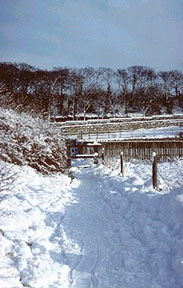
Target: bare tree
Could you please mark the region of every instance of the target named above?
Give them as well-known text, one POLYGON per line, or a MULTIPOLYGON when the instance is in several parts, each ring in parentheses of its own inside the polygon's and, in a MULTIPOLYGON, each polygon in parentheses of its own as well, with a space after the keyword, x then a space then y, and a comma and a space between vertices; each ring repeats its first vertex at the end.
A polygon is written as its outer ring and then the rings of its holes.
POLYGON ((181 94, 183 87, 183 73, 181 71, 175 70, 171 70, 173 71, 169 71, 170 79, 169 83, 170 87, 174 90, 172 91, 175 96, 175 97, 179 97, 180 93, 181 94))
POLYGON ((129 75, 126 69, 118 69, 116 73, 116 78, 119 88, 119 100, 121 105, 124 105, 125 109, 125 114, 127 114, 129 109, 130 96, 129 91, 129 86, 128 88, 129 82, 129 75))
POLYGON ((100 117, 104 118, 104 113, 106 105, 105 103, 106 95, 106 91, 104 89, 100 88, 98 88, 95 95, 95 99, 94 103, 95 107, 95 110, 97 114, 98 120, 100 117))
POLYGON ((118 69, 116 72, 109 68, 102 68, 96 69, 89 67, 80 69, 74 68, 53 68, 51 71, 36 69, 32 66, 25 63, 14 63, 2 62, 0 65, 0 101, 1 105, 11 105, 11 107, 20 111, 35 113, 40 113, 46 117, 58 115, 67 115, 72 114, 73 119, 77 119, 78 113, 83 113, 85 119, 87 114, 92 112, 97 113, 98 117, 103 117, 108 113, 115 115, 116 111, 123 109, 125 113, 141 111, 145 114, 157 110, 154 100, 158 98, 161 103, 168 113, 172 113, 173 105, 178 105, 183 108, 183 72, 176 70, 168 71, 160 71, 157 75, 152 68, 141 66, 132 66, 125 69, 118 69), (157 93, 156 98, 152 93, 157 93), (150 108, 154 105, 155 109, 150 108))
POLYGON ((66 97, 68 88, 69 70, 68 68, 54 68, 54 69, 52 72, 53 78, 55 78, 56 79, 55 88, 54 104, 55 104, 57 112, 59 115, 63 114, 63 110, 64 100, 66 97))
POLYGON ((82 93, 80 98, 79 99, 79 109, 82 113, 83 111, 84 121, 86 118, 86 114, 91 108, 92 107, 97 96, 97 93, 99 85, 98 79, 99 75, 98 71, 91 67, 87 67, 87 68, 80 69, 80 72, 83 78, 82 93))
POLYGON ((158 73, 159 78, 160 82, 160 84, 162 92, 163 100, 163 104, 166 108, 168 114, 171 114, 173 109, 173 101, 171 93, 172 86, 171 88, 172 78, 171 73, 166 71, 162 71, 158 73))
POLYGON ((101 67, 103 68, 99 68, 99 72, 100 78, 102 82, 102 86, 101 84, 102 89, 106 91, 105 94, 105 111, 104 111, 105 113, 110 112, 110 108, 114 102, 115 96, 114 98, 113 91, 114 91, 113 87, 115 83, 115 73, 112 69, 108 68, 105 68, 101 67))
POLYGON ((73 120, 77 120, 76 119, 78 112, 78 108, 79 100, 82 95, 83 89, 83 76, 80 70, 78 69, 73 69, 71 70, 70 71, 69 82, 70 94, 69 99, 71 103, 72 107, 72 112, 73 120))

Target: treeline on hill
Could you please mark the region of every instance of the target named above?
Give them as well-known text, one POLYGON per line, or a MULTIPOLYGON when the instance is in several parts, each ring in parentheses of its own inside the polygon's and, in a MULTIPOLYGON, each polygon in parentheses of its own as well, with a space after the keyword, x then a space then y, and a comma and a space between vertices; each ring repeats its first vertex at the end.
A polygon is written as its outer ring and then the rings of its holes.
POLYGON ((105 117, 108 113, 112 116, 136 112, 140 112, 147 115, 166 113, 171 114, 175 107, 179 107, 183 110, 183 73, 177 70, 156 72, 151 68, 143 66, 133 66, 126 69, 119 69, 115 71, 109 68, 101 68, 95 69, 91 67, 83 68, 53 68, 51 71, 38 69, 25 63, 14 63, 0 62, 0 102, 1 106, 36 113, 40 113, 46 117, 50 116, 54 117, 58 115, 68 118, 69 116, 73 119, 78 119, 79 115, 83 115, 84 119, 88 113, 93 113, 98 117, 105 117))

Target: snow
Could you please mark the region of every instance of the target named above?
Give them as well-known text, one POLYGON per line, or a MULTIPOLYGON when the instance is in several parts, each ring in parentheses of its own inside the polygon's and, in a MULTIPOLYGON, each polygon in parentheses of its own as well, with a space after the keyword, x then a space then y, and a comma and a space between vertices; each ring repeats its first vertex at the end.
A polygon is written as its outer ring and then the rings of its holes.
POLYGON ((25 113, 18 113, 12 110, 6 109, 0 107, 0 160, 3 160, 7 162, 22 165, 28 165, 36 169, 40 172, 47 174, 51 172, 59 172, 63 171, 66 164, 66 159, 64 155, 66 154, 66 149, 65 144, 60 134, 60 131, 54 127, 48 122, 38 117, 37 118, 25 113))
MULTIPOLYGON (((183 288, 183 197, 182 193, 183 183, 183 160, 179 160, 158 164, 158 184, 161 189, 153 191, 151 176, 151 162, 136 161, 125 163, 124 177, 119 177, 119 164, 116 160, 107 167, 100 165, 95 165, 89 160, 74 160, 68 175, 58 174, 51 176, 43 176, 30 167, 6 164, 7 171, 17 176, 12 186, 3 187, 0 196, 0 287, 7 288, 29 287, 34 288, 91 288, 117 288, 121 287, 132 288, 144 288, 148 287, 159 288, 183 288)), ((0 167, 4 167, 4 163, 0 161, 0 167)))
MULTIPOLYGON (((183 133, 183 125, 182 127, 178 126, 171 126, 167 127, 158 128, 144 129, 139 129, 132 131, 122 131, 106 133, 93 133, 93 132, 90 134, 86 133, 82 133, 82 136, 83 140, 93 140, 97 139, 97 141, 106 141, 117 140, 132 139, 143 138, 147 139, 160 138, 158 139, 165 138, 173 138, 178 137, 180 133, 183 133)), ((77 134, 73 134, 71 135, 65 135, 66 138, 74 138, 74 139, 79 135, 77 134)))
MULTIPOLYGON (((160 114, 149 116, 144 116, 143 114, 135 113, 130 113, 127 115, 117 115, 117 117, 110 118, 104 119, 96 119, 96 116, 95 114, 87 114, 86 117, 90 119, 86 120, 74 120, 62 122, 54 122, 51 124, 55 125, 55 124, 59 126, 76 125, 86 125, 91 124, 106 123, 130 121, 147 120, 147 121, 152 120, 163 120, 178 119, 182 119, 183 115, 183 113, 180 112, 182 111, 175 111, 175 113, 171 114, 160 114), (92 117, 95 118, 95 119, 92 119, 92 117)), ((61 117, 62 116, 58 116, 57 118, 61 117)), ((82 115, 81 115, 79 116, 84 116, 82 115)))

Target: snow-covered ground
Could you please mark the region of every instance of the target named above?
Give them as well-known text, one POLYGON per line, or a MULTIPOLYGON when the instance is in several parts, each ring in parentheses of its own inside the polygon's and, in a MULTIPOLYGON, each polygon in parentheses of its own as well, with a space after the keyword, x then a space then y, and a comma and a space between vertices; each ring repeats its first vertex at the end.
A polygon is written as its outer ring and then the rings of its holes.
MULTIPOLYGON (((181 134, 183 133, 183 125, 182 127, 176 126, 172 126, 168 127, 157 128, 147 129, 139 129, 132 131, 122 131, 106 133, 94 133, 90 134, 86 133, 82 133, 82 138, 86 140, 95 140, 95 139, 103 141, 104 139, 105 141, 116 140, 132 139, 143 138, 149 139, 158 138, 166 138, 177 137, 181 134)), ((69 135, 65 135, 66 138, 76 138, 81 135, 75 134, 71 134, 69 135)))
POLYGON ((16 181, 1 189, 0 203, 0 287, 9 288, 29 287, 34 288, 118 288, 179 288, 183 287, 183 185, 183 159, 159 164, 158 169, 159 186, 162 190, 156 191, 152 189, 151 176, 151 164, 147 162, 130 162, 125 164, 125 177, 120 177, 118 170, 106 168, 102 165, 96 166, 90 162, 87 166, 77 167, 82 161, 77 159, 72 166, 70 176, 59 174, 52 176, 42 176, 30 167, 11 166, 2 162, 0 164, 4 171, 11 168, 11 173, 16 173, 16 181))
MULTIPOLYGON (((83 125, 105 123, 109 123, 129 121, 139 121, 139 119, 147 121, 152 120, 167 120, 167 121, 171 119, 182 119, 183 115, 182 111, 176 111, 176 112, 172 114, 160 114, 148 116, 144 116, 143 114, 139 113, 131 113, 124 115, 118 115, 117 117, 113 117, 105 119, 96 119, 97 115, 93 114, 87 114, 86 117, 89 120, 74 120, 62 122, 53 122, 55 126, 56 123, 58 126, 77 125, 83 125)), ((62 118, 61 116, 56 116, 55 119, 62 118)), ((84 115, 80 115, 78 116, 84 117, 84 115)))

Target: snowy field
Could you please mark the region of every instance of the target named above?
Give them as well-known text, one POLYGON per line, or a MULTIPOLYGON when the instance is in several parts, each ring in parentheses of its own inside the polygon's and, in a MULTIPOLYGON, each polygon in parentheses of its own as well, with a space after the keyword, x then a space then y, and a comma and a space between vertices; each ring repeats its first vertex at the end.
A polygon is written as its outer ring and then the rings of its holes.
POLYGON ((151 171, 151 164, 147 162, 130 162, 125 164, 125 177, 120 177, 118 170, 105 167, 101 165, 96 166, 90 162, 86 166, 80 159, 74 162, 69 176, 58 174, 54 176, 43 176, 29 167, 20 167, 0 162, 1 171, 8 171, 8 175, 15 175, 15 182, 11 183, 11 176, 6 185, 1 182, 0 192, 0 288, 9 288, 29 287, 34 288, 154 288, 183 288, 183 160, 177 160, 170 162, 158 164, 159 173, 158 175, 160 191, 152 190, 151 171))
MULTIPOLYGON (((158 138, 167 138, 178 137, 180 133, 181 135, 183 132, 183 125, 182 127, 176 126, 172 126, 168 127, 157 128, 147 129, 139 129, 132 131, 122 131, 106 133, 91 133, 93 134, 86 133, 82 133, 82 139, 87 140, 93 140, 97 139, 99 141, 103 141, 118 140, 130 139, 145 138, 149 139, 158 138)), ((68 134, 70 135, 65 135, 65 138, 72 138, 74 139, 81 135, 75 134, 68 134)))

